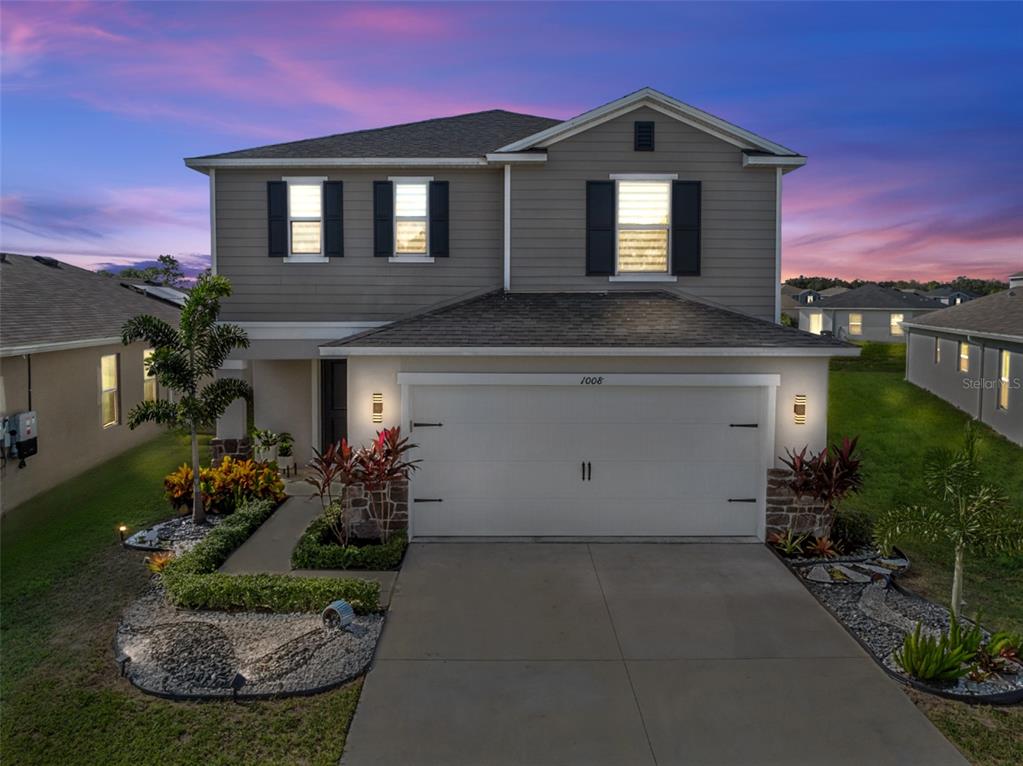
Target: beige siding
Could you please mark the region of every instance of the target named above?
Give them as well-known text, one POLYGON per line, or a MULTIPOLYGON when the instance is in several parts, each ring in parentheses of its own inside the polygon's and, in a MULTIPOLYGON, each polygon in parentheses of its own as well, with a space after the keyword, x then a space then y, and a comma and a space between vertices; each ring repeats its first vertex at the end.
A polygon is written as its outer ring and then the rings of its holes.
POLYGON ((231 280, 235 292, 224 304, 223 319, 237 321, 334 321, 389 320, 465 294, 501 287, 503 276, 503 213, 501 169, 491 168, 467 170, 407 168, 325 172, 318 170, 218 170, 216 176, 217 238, 217 271, 231 280), (324 264, 287 263, 267 255, 266 181, 304 174, 344 181, 344 257, 324 264), (372 182, 395 176, 426 176, 449 181, 450 256, 428 264, 398 264, 373 256, 372 209, 372 182))
POLYGON ((743 169, 740 149, 648 108, 640 109, 550 146, 546 165, 513 167, 512 176, 512 290, 586 290, 637 289, 637 283, 610 283, 607 277, 585 276, 585 185, 587 180, 607 180, 610 173, 677 173, 680 180, 702 181, 702 272, 700 277, 680 277, 676 284, 646 283, 650 286, 676 289, 764 319, 773 320, 777 276, 775 272, 775 173, 773 169, 743 169), (655 152, 633 151, 633 122, 652 119, 656 124, 655 152))
MULTIPOLYGON (((5 512, 43 491, 157 435, 162 429, 150 423, 132 431, 126 424, 128 412, 143 398, 143 343, 125 347, 120 344, 31 355, 32 406, 38 414, 38 454, 28 458, 24 468, 17 468, 17 461, 8 461, 0 478, 0 510, 5 512), (100 360, 102 355, 120 354, 120 401, 121 424, 105 428, 101 424, 100 396, 100 360)), ((0 365, 8 415, 28 409, 28 361, 22 356, 2 358, 0 365)))

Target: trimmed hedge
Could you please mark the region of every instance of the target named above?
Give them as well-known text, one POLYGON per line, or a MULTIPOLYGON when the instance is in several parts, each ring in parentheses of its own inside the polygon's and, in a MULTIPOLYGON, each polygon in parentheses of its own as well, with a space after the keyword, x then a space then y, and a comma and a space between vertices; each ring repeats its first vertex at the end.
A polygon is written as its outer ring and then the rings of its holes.
POLYGON ((292 554, 291 562, 293 567, 299 569, 346 569, 387 570, 396 569, 400 563, 408 544, 407 536, 404 532, 394 533, 386 544, 363 546, 350 546, 342 547, 331 539, 328 524, 324 517, 320 516, 311 523, 298 542, 292 554))
POLYGON ((162 572, 161 577, 169 597, 176 606, 192 609, 265 609, 276 612, 319 611, 333 600, 346 599, 360 615, 378 609, 379 584, 373 581, 357 579, 305 578, 288 575, 264 574, 233 575, 219 572, 219 567, 276 509, 276 503, 264 500, 243 504, 209 533, 206 538, 191 550, 174 559, 162 572))

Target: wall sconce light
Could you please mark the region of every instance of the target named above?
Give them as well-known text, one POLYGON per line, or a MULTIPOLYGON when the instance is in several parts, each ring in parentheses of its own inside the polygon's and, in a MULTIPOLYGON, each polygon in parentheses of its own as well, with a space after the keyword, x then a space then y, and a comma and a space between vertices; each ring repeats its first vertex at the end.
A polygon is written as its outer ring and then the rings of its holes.
POLYGON ((798 425, 804 425, 806 422, 806 394, 797 394, 794 398, 794 406, 793 410, 794 414, 794 422, 798 425))
POLYGON ((383 393, 372 393, 372 422, 378 424, 383 422, 383 393))

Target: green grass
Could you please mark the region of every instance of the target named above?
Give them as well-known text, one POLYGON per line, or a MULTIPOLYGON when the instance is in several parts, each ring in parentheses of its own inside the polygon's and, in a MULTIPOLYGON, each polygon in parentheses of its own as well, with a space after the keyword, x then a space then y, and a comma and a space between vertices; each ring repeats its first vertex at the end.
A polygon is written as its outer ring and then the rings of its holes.
POLYGON ((187 442, 168 433, 26 503, 3 517, 0 560, 3 587, 0 596, 0 695, 3 708, 0 741, 5 763, 28 764, 276 764, 280 763, 333 764, 339 759, 361 686, 358 682, 315 697, 237 705, 219 702, 175 703, 143 695, 115 674, 111 646, 120 613, 147 580, 141 553, 127 551, 118 546, 115 528, 121 521, 135 529, 170 515, 162 493, 162 476, 188 458, 187 442))
MULTIPOLYGON (((861 492, 847 501, 847 507, 875 515, 894 504, 918 502, 925 494, 920 471, 927 450, 937 447, 955 447, 959 442, 967 416, 941 399, 903 380, 905 346, 894 344, 866 344, 859 360, 837 359, 832 362, 829 409, 829 434, 833 440, 844 435, 859 435, 864 459, 865 485, 861 492)), ((914 700, 931 719, 976 765, 1006 766, 1023 762, 1023 710, 1016 708, 1007 710, 961 704, 913 694, 914 700)), ((1019 555, 967 556, 965 588, 968 615, 981 610, 986 626, 1023 632, 1023 556, 1019 555)), ((911 558, 911 569, 902 583, 938 603, 949 603, 952 574, 952 551, 946 546, 911 539, 901 546, 911 558)), ((990 481, 1002 487, 1019 513, 1023 513, 1023 449, 981 425, 979 451, 983 469, 990 481)))

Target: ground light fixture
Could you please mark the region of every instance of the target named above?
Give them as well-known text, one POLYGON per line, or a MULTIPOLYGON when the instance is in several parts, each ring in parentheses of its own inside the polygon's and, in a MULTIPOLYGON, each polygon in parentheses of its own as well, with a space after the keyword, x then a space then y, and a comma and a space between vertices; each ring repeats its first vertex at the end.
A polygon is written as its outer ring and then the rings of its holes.
POLYGON ((807 398, 805 394, 797 394, 794 398, 794 405, 793 409, 794 415, 794 422, 798 425, 806 425, 806 404, 807 398))
POLYGON ((378 424, 383 422, 383 393, 372 393, 372 422, 378 424))
POLYGON ((125 537, 127 530, 128 532, 128 528, 125 524, 120 524, 117 529, 119 536, 120 541, 122 545, 125 543, 125 537))

